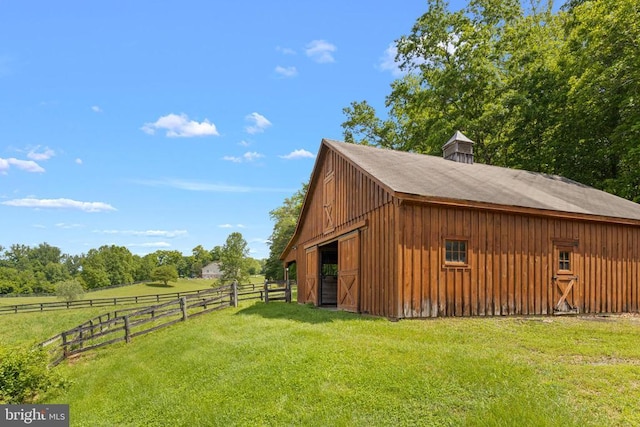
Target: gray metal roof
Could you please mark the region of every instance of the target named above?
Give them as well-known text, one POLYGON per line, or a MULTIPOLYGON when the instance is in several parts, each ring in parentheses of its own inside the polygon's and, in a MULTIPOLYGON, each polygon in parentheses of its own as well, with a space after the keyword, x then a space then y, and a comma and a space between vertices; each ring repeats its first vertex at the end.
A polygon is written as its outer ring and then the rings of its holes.
POLYGON ((350 160, 394 192, 445 199, 487 203, 506 206, 540 209, 572 213, 640 220, 640 205, 619 197, 559 176, 474 163, 474 164, 459 163, 438 157, 334 141, 325 139, 324 143, 350 160))

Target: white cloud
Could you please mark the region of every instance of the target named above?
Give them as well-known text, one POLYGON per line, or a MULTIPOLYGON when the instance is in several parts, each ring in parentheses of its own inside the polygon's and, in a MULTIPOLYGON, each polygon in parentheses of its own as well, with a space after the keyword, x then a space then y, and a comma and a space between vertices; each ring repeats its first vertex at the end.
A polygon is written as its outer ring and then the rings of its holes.
POLYGON ((306 150, 302 149, 297 149, 299 150, 295 150, 290 153, 286 155, 278 156, 280 157, 287 160, 303 158, 312 158, 316 157, 310 152, 306 150))
POLYGON ((245 117, 245 120, 252 123, 246 127, 245 131, 250 134, 262 133, 269 127, 273 124, 265 117, 257 112, 253 112, 245 117))
POLYGON ((47 160, 54 156, 55 152, 48 147, 42 147, 38 146, 29 151, 27 155, 28 158, 35 161, 40 161, 47 160))
POLYGON ((21 198, 2 202, 3 205, 18 207, 39 208, 75 209, 87 212, 115 211, 116 209, 112 206, 103 202, 83 202, 65 198, 51 199, 21 198))
POLYGON ((280 66, 276 66, 275 71, 278 74, 284 77, 295 77, 298 73, 298 72, 295 66, 284 67, 280 66))
MULTIPOLYGON (((383 55, 379 60, 378 69, 382 71, 389 71, 394 77, 398 78, 411 73, 411 70, 418 67, 426 62, 423 58, 417 57, 412 58, 407 64, 407 66, 405 70, 400 69, 400 63, 395 60, 398 52, 397 45, 395 42, 389 44, 383 55)), ((457 48, 459 37, 454 34, 450 34, 449 41, 445 44, 439 42, 438 46, 446 51, 450 54, 453 54, 457 48)))
POLYGON ((295 55, 296 53, 296 51, 290 48, 277 46, 276 49, 279 52, 285 55, 295 55))
POLYGON ((207 119, 201 122, 190 120, 186 114, 177 115, 172 113, 161 117, 154 123, 145 123, 141 129, 146 133, 151 135, 155 134, 155 131, 165 129, 167 137, 186 137, 209 136, 218 136, 219 134, 214 124, 207 119))
POLYGON ((102 113, 103 111, 100 106, 95 105, 91 107, 91 110, 97 113, 102 113))
POLYGON ((305 53, 309 57, 316 62, 321 63, 330 63, 335 61, 333 54, 337 49, 336 46, 324 40, 312 40, 306 47, 305 53))
POLYGON ((395 77, 400 77, 406 73, 399 68, 399 64, 395 60, 397 53, 397 47, 395 43, 390 43, 380 60, 378 67, 380 71, 389 71, 395 77))
POLYGON ((253 187, 219 184, 196 181, 192 181, 177 179, 165 179, 163 180, 138 180, 133 182, 142 185, 157 187, 167 187, 190 191, 215 192, 247 193, 252 192, 266 192, 289 193, 297 191, 295 188, 281 188, 259 187, 253 187))
POLYGON ((227 223, 228 224, 221 224, 217 227, 222 228, 228 229, 236 227, 237 228, 245 228, 245 225, 241 224, 236 224, 235 226, 231 224, 227 223))
POLYGON ((224 156, 222 159, 226 161, 228 161, 236 163, 240 163, 242 162, 242 158, 241 157, 229 156, 224 156))
POLYGON ((247 147, 251 145, 250 143, 244 140, 241 141, 237 144, 244 147, 247 147))
POLYGON ((260 158, 264 157, 265 156, 257 152, 247 152, 240 157, 229 156, 225 156, 224 155, 223 160, 230 161, 235 163, 250 162, 254 161, 260 158))
POLYGON ((183 236, 188 234, 187 230, 94 230, 95 233, 112 234, 128 235, 150 237, 159 237, 174 238, 179 236, 183 236))
POLYGON ((81 224, 74 224, 60 223, 56 223, 55 226, 59 228, 65 229, 69 229, 82 228, 85 226, 81 224))
POLYGON ((148 247, 166 248, 171 247, 171 244, 167 242, 148 242, 144 243, 138 243, 128 244, 124 246, 131 247, 141 247, 150 248, 148 247))
POLYGON ((45 169, 43 168, 34 161, 30 160, 22 160, 14 158, 10 158, 6 159, 0 158, 0 174, 6 175, 11 166, 13 166, 21 170, 32 173, 40 173, 45 172, 45 169))
POLYGON ((80 165, 84 164, 83 163, 82 159, 78 158, 76 158, 75 161, 76 164, 80 165))

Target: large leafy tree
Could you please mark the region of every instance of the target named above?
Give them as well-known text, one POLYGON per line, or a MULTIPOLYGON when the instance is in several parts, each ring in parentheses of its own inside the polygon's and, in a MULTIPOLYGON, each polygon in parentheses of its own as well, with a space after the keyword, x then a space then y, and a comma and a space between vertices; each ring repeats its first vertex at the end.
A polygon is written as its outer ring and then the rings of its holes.
POLYGON ((226 283, 235 281, 241 283, 249 278, 247 260, 249 252, 248 245, 240 232, 233 232, 228 236, 224 245, 222 246, 220 254, 220 270, 222 274, 221 281, 226 283))
POLYGON ((307 190, 308 184, 305 183, 295 194, 290 197, 285 199, 283 205, 270 211, 270 216, 274 223, 273 231, 269 239, 270 245, 270 253, 268 258, 265 263, 265 275, 267 279, 282 280, 284 275, 283 266, 279 258, 295 232, 297 222, 307 190))
POLYGON ((108 246, 104 245, 97 249, 91 249, 83 259, 81 276, 87 288, 96 288, 105 286, 132 283, 136 268, 136 264, 133 256, 129 250, 125 247, 113 245, 108 246))
POLYGON ((578 179, 636 201, 640 201, 640 9, 637 0, 590 0, 576 3, 567 14, 565 27, 567 37, 562 52, 564 77, 567 84, 567 98, 566 119, 559 127, 558 136, 572 147, 573 158, 567 159, 567 163, 579 162, 576 169, 583 172, 578 179))
POLYGON ((178 277, 178 271, 174 265, 162 265, 154 268, 151 272, 151 279, 155 281, 159 281, 163 282, 164 286, 168 286, 168 281, 177 281, 178 277))
POLYGON ((518 0, 471 0, 463 10, 451 11, 446 0, 428 0, 426 13, 418 18, 410 33, 397 41, 397 62, 406 75, 392 83, 390 94, 386 97, 387 117, 381 120, 373 107, 365 101, 353 103, 345 109, 346 121, 342 124, 346 141, 439 155, 443 143, 458 129, 475 141, 476 160, 485 163, 560 174, 634 200, 640 200, 640 110, 637 105, 640 94, 640 11, 636 0, 571 0, 562 11, 553 11, 552 2, 532 1, 522 6, 518 0))

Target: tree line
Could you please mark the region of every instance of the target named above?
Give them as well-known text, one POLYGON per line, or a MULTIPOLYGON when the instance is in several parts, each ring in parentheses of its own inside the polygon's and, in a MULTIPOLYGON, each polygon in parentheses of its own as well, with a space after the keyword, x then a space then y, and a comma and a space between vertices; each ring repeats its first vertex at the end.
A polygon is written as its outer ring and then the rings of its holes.
POLYGON ((56 285, 76 281, 86 290, 96 289, 116 285, 155 280, 168 281, 178 277, 191 278, 201 277, 202 268, 213 261, 219 262, 223 280, 246 280, 247 276, 263 273, 264 260, 259 260, 249 257, 247 244, 240 233, 231 233, 224 245, 207 250, 201 244, 193 248, 190 255, 184 255, 178 250, 159 250, 143 256, 132 254, 125 246, 106 245, 90 250, 85 254, 77 255, 63 254, 60 248, 44 243, 32 247, 22 244, 14 244, 7 248, 0 247, 0 294, 18 294, 51 293, 55 291, 56 285))
POLYGON ((552 1, 472 0, 461 10, 452 12, 446 0, 427 0, 427 12, 417 19, 410 32, 396 41, 397 52, 396 61, 405 74, 393 82, 386 98, 386 112, 382 116, 366 100, 353 102, 343 110, 347 118, 342 124, 346 141, 440 156, 442 146, 457 129, 475 141, 476 159, 482 163, 560 175, 634 201, 640 201, 640 13, 637 0, 570 0, 556 11, 552 1))

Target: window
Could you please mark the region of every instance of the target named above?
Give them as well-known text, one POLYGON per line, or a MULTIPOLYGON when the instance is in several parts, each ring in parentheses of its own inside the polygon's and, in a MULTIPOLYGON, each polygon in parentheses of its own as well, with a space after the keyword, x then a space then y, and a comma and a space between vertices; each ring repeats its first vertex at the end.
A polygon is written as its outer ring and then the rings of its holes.
POLYGON ((561 251, 563 250, 559 251, 559 264, 558 266, 559 270, 571 271, 570 260, 570 252, 568 251, 561 251))
POLYGON ((445 240, 445 263, 454 263, 467 264, 467 241, 461 240, 445 240))

